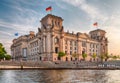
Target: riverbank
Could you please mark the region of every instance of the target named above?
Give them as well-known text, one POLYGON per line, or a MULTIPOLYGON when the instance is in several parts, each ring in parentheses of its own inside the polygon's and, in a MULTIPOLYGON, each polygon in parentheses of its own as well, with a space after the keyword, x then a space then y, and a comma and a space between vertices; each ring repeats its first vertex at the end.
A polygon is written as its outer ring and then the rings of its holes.
POLYGON ((60 67, 56 68, 52 68, 38 67, 22 67, 22 68, 19 66, 7 66, 1 67, 0 65, 0 70, 120 70, 120 68, 104 68, 106 67, 102 68, 89 68, 91 67, 87 68, 76 68, 78 67, 74 68, 58 68, 60 67))
POLYGON ((67 69, 66 70, 68 69, 71 70, 69 69, 74 70, 82 70, 80 69, 89 70, 87 69, 92 70, 120 70, 120 61, 112 61, 100 63, 101 62, 85 62, 87 61, 80 62, 76 61, 78 62, 71 62, 73 61, 69 62, 53 62, 49 61, 35 62, 25 61, 21 62, 17 61, 2 61, 4 62, 0 62, 0 70, 39 70, 37 69, 42 70, 60 70, 65 69, 63 70, 67 69))

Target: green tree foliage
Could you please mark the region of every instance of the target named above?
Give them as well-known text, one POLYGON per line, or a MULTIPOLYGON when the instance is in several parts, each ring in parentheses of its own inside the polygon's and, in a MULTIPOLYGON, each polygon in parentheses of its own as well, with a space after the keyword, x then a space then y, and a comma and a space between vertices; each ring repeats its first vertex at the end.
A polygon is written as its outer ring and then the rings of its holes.
POLYGON ((4 55, 0 53, 0 60, 5 58, 5 55, 4 55))
POLYGON ((102 60, 101 61, 102 63, 105 58, 105 55, 103 54, 98 57, 102 60))
POLYGON ((0 44, 0 59, 3 59, 4 58, 6 53, 7 53, 5 50, 5 49, 2 44, 1 42, 0 44))
POLYGON ((82 54, 83 59, 85 60, 87 56, 87 54, 83 53, 85 54, 82 54))
POLYGON ((79 60, 78 57, 79 59, 79 54, 75 53, 73 53, 72 56, 73 58, 74 56, 75 60, 79 60))
POLYGON ((112 55, 112 59, 116 60, 118 58, 115 54, 113 57, 112 55))
MULTIPOLYGON (((8 57, 7 53, 5 49, 2 44, 1 42, 0 45, 0 60, 6 58, 6 55, 8 57)), ((9 57, 11 60, 10 56, 9 54, 9 57)))
POLYGON ((58 55, 58 57, 61 57, 65 56, 65 53, 63 52, 59 52, 58 55))
POLYGON ((110 57, 107 52, 105 55, 105 61, 107 61, 110 57))
POLYGON ((118 59, 120 59, 120 55, 118 55, 118 59))
POLYGON ((73 52, 72 57, 77 58, 80 56, 76 53, 74 53, 73 52))
POLYGON ((6 60, 10 60, 11 58, 11 56, 7 54, 5 57, 6 60))
POLYGON ((92 57, 94 60, 94 62, 97 56, 94 52, 92 56, 92 57))

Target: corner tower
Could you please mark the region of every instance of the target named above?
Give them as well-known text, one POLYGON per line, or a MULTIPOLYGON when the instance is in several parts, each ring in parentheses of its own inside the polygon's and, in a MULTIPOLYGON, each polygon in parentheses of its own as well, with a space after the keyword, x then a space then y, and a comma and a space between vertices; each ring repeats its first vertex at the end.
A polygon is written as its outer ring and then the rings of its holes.
POLYGON ((100 49, 100 54, 104 54, 108 53, 108 40, 106 36, 106 32, 104 30, 98 29, 96 30, 94 30, 89 33, 90 34, 90 38, 94 40, 97 40, 100 44, 99 43, 100 49))

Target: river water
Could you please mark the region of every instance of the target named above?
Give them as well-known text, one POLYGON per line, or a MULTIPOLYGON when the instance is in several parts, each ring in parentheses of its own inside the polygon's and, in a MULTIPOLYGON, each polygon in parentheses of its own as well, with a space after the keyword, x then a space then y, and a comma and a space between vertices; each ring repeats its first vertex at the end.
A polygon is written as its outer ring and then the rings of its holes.
POLYGON ((0 83, 120 83, 120 70, 0 70, 0 83))

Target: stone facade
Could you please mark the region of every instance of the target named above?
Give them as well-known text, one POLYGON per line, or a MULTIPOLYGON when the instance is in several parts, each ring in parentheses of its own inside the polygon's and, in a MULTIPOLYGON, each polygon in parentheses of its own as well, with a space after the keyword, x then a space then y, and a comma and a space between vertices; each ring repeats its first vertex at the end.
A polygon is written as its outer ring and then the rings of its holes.
POLYGON ((72 32, 73 33, 66 32, 65 33, 64 28, 62 24, 63 20, 61 17, 56 16, 49 14, 47 15, 41 19, 41 28, 38 28, 38 32, 36 34, 32 31, 30 31, 30 34, 22 36, 21 36, 18 38, 13 40, 13 43, 11 47, 11 52, 13 56, 14 59, 19 59, 17 60, 23 59, 41 61, 39 60, 56 61, 60 60, 63 61, 80 60, 82 59, 82 54, 84 54, 84 53, 88 55, 87 60, 90 60, 92 55, 95 54, 98 56, 103 55, 101 54, 106 54, 108 51, 108 41, 106 37, 105 36, 106 32, 103 30, 99 29, 93 30, 95 31, 90 31, 89 34, 83 33, 79 33, 81 32, 76 33, 76 34, 72 32), (58 52, 64 52, 66 55, 63 57, 59 58, 58 56, 58 52), (76 56, 78 57, 73 57, 74 54, 78 55, 76 56))

